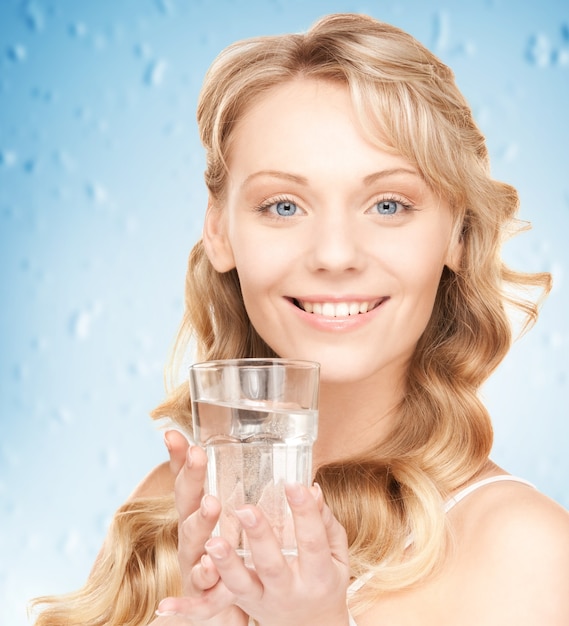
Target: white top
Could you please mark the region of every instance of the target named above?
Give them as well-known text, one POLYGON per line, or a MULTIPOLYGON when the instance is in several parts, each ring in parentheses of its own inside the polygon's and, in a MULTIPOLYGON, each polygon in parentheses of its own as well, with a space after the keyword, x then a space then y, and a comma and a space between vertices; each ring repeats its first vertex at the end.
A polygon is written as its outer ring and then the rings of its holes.
MULTIPOLYGON (((524 479, 509 475, 497 475, 476 482, 468 486, 456 494, 445 503, 444 508, 445 513, 451 510, 457 504, 467 496, 478 489, 489 484, 502 481, 510 481, 522 483, 535 488, 534 485, 524 479)), ((347 591, 348 599, 360 589, 372 578, 374 572, 368 572, 351 583, 347 591)), ((349 626, 358 626, 351 614, 349 614, 349 626)), ((413 539, 409 536, 406 547, 412 544, 413 539)))

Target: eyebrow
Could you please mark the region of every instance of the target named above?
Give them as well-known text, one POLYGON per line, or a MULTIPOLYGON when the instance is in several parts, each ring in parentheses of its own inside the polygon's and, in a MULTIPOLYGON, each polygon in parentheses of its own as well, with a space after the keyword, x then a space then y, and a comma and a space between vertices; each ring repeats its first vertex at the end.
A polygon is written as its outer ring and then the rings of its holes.
MULTIPOLYGON (((262 170, 249 175, 243 182, 242 187, 246 186, 256 179, 262 177, 267 177, 278 178, 294 182, 302 185, 306 185, 310 182, 305 176, 279 170, 262 170)), ((403 174, 423 178, 416 170, 407 168, 393 168, 371 173, 363 178, 363 183, 367 185, 392 176, 403 174)))

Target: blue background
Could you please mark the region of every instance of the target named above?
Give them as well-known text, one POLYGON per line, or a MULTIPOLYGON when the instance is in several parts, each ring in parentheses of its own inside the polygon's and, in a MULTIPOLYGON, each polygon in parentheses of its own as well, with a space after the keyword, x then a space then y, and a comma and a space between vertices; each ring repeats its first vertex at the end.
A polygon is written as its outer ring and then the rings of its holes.
POLYGON ((185 264, 190 247, 199 235, 206 200, 202 182, 203 157, 195 126, 195 104, 203 74, 215 55, 233 40, 254 35, 304 30, 324 12, 362 11, 406 29, 451 65, 489 142, 495 176, 518 186, 522 200, 521 217, 532 222, 534 229, 506 245, 507 259, 519 269, 553 271, 556 284, 536 328, 519 342, 483 391, 497 427, 494 460, 532 481, 565 506, 569 506, 568 312, 569 138, 569 2, 402 0, 398 1, 108 0, 0 0, 0 624, 26 625, 25 602, 33 595, 71 590, 83 584, 113 512, 142 477, 166 456, 161 436, 147 412, 163 398, 162 369, 182 312, 185 264))

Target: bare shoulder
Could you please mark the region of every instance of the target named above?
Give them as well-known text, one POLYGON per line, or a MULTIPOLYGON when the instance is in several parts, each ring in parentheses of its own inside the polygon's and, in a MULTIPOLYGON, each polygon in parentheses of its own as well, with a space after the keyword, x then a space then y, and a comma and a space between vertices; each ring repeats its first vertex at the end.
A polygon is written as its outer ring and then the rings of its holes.
POLYGON ((142 497, 158 497, 168 495, 172 493, 174 489, 175 478, 168 462, 164 462, 151 470, 136 487, 129 497, 129 501, 142 497))
POLYGON ((556 502, 531 486, 512 481, 504 482, 486 486, 471 496, 471 501, 465 509, 468 521, 462 523, 473 539, 477 539, 496 548, 509 546, 523 542, 525 553, 532 553, 535 557, 537 552, 551 548, 558 552, 564 548, 569 550, 569 512, 556 502))
POLYGON ((515 623, 520 626, 543 624, 553 626, 569 624, 569 512, 557 503, 532 487, 511 480, 486 486, 467 498, 448 515, 456 532, 456 547, 455 572, 463 594, 470 598, 484 624, 495 624, 487 619, 489 613, 496 618, 496 623, 515 623))

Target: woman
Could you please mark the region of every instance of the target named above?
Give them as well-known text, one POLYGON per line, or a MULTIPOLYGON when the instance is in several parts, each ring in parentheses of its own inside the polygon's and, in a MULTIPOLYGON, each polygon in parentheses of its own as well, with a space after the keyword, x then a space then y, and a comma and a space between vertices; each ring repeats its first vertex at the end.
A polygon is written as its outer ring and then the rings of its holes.
MULTIPOLYGON (((221 538, 207 540, 219 514, 219 502, 201 492, 206 468, 203 450, 186 446, 173 430, 165 434, 171 460, 148 476, 118 513, 85 589, 62 599, 52 599, 36 624, 191 624, 243 626, 251 619, 265 626, 286 624, 431 625, 560 625, 569 623, 569 514, 525 482, 497 467, 490 459, 492 423, 476 392, 509 350, 512 335, 506 309, 516 307, 529 325, 537 316, 536 305, 515 295, 531 287, 549 290, 549 275, 517 273, 503 266, 499 246, 514 225, 518 199, 514 188, 490 178, 486 144, 448 68, 405 32, 360 15, 333 15, 319 21, 308 33, 237 42, 219 55, 206 76, 198 107, 198 121, 207 156, 206 182, 210 195, 202 239, 191 252, 186 285, 186 311, 178 337, 173 369, 193 337, 199 360, 277 355, 318 361, 321 365, 319 437, 314 449, 315 485, 310 491, 293 485, 288 491, 299 547, 299 559, 285 561, 261 513, 250 506, 239 513, 251 546, 256 571, 248 570, 221 538)), ((189 396, 185 381, 153 412, 186 430, 191 424, 189 396)))

